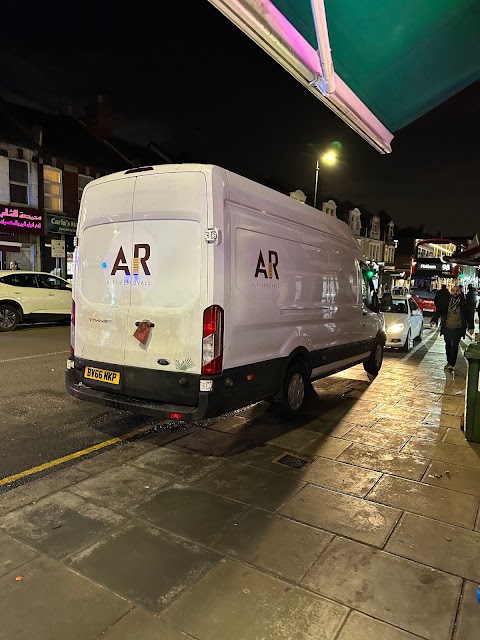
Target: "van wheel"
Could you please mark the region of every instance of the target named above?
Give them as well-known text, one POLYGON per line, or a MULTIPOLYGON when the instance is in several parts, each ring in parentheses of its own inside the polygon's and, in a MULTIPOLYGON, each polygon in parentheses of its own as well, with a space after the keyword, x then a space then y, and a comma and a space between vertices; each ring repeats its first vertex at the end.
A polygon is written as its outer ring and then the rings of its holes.
POLYGON ((363 363, 364 368, 367 373, 371 376, 376 377, 380 370, 383 362, 384 348, 384 344, 381 342, 377 342, 373 350, 372 351, 369 359, 363 363))
POLYGON ((18 325, 20 321, 20 314, 16 308, 9 304, 0 304, 0 332, 4 332, 11 331, 15 330, 18 325))
POLYGON ((304 406, 307 395, 309 391, 309 381, 306 367, 302 362, 297 360, 291 364, 284 378, 281 392, 273 400, 279 412, 286 418, 290 418, 300 413, 304 406))

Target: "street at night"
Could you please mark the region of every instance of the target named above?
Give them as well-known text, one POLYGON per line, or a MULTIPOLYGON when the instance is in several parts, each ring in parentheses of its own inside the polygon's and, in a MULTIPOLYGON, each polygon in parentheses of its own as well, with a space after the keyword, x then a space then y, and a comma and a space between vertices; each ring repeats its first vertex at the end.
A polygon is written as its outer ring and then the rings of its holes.
POLYGON ((477 613, 471 597, 479 580, 477 539, 479 535, 480 449, 466 442, 460 429, 465 379, 464 364, 454 376, 438 368, 444 345, 437 331, 426 328, 424 338, 409 354, 388 351, 378 379, 370 383, 362 368, 354 368, 318 382, 303 416, 284 424, 262 404, 201 425, 148 427, 148 420, 82 403, 64 395, 62 366, 68 342, 67 328, 55 326, 26 327, 5 337, 9 356, 0 363, 1 390, 7 389, 10 404, 2 407, 2 468, 16 474, 144 426, 144 434, 61 464, 3 487, 0 497, 2 624, 1 637, 17 637, 20 632, 42 638, 70 636, 73 623, 78 638, 96 638, 108 627, 107 638, 249 638, 338 638, 447 640, 456 619, 459 638, 474 638, 477 613), (16 616, 15 605, 34 599, 39 615, 16 616), (306 465, 299 469, 278 462, 287 454, 306 465), (62 614, 51 627, 52 596, 62 614), (28 339, 31 354, 26 358, 23 346, 28 339))

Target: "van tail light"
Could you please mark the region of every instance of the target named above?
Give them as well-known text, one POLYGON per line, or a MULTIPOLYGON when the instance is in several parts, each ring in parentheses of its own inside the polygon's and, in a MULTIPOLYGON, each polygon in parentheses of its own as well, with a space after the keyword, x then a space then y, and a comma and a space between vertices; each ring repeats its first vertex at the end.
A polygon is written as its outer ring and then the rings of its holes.
POLYGON ((75 302, 76 301, 72 300, 71 321, 71 336, 70 334, 71 341, 70 350, 70 354, 72 358, 74 357, 74 353, 75 333, 75 319, 76 307, 75 302))
POLYGON ((224 320, 224 310, 218 305, 209 306, 204 312, 203 321, 203 337, 202 360, 202 375, 209 375, 221 373, 223 368, 223 342, 224 320))

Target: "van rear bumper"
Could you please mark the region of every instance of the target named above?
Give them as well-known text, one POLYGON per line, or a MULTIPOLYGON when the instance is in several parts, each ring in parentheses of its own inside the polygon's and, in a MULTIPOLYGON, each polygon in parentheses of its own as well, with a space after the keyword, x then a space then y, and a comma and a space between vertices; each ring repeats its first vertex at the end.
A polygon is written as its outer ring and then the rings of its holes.
POLYGON ((208 411, 209 394, 200 392, 197 406, 190 406, 176 405, 136 398, 109 392, 87 386, 78 380, 75 369, 68 369, 65 374, 67 392, 75 398, 99 404, 119 410, 126 410, 138 414, 152 416, 161 419, 172 419, 172 414, 179 414, 184 421, 197 421, 205 418, 208 411))

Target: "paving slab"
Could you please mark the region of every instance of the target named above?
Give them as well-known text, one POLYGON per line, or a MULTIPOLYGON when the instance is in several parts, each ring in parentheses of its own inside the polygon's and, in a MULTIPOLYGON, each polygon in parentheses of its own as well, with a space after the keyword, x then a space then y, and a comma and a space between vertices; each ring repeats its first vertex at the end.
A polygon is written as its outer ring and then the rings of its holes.
POLYGON ((433 460, 429 466, 422 480, 423 483, 444 488, 474 496, 480 497, 480 470, 455 465, 450 462, 441 462, 433 460))
POLYGON ((118 509, 123 509, 133 504, 137 504, 166 484, 172 481, 169 477, 162 477, 158 474, 139 469, 129 465, 123 465, 117 468, 112 468, 73 486, 71 491, 86 498, 92 499, 118 509))
POLYGON ((302 479, 302 471, 277 462, 272 462, 286 453, 306 459, 310 459, 308 456, 270 445, 258 446, 230 457, 229 460, 235 462, 262 469, 275 473, 300 480, 302 479))
POLYGON ((478 640, 479 636, 480 623, 479 616, 479 604, 477 598, 478 583, 466 581, 460 604, 455 633, 452 640, 478 640))
POLYGON ((230 528, 220 539, 214 547, 221 552, 254 565, 295 582, 299 581, 306 571, 318 557, 332 539, 333 535, 312 527, 256 509, 252 509, 239 521, 237 525, 230 528))
POLYGON ((103 631, 128 612, 132 605, 127 601, 71 571, 63 565, 44 557, 38 557, 21 568, 22 581, 15 581, 16 571, 0 578, 0 617, 1 621, 0 634, 1 639, 27 640, 31 638, 38 640, 66 639, 71 640, 93 640, 100 636, 103 631))
POLYGON ((399 451, 406 443, 410 436, 390 431, 384 431, 379 429, 379 424, 377 423, 373 428, 355 427, 350 430, 346 438, 348 440, 389 450, 399 451))
POLYGON ((369 500, 452 524, 472 529, 475 522, 479 501, 476 497, 456 492, 393 476, 383 476, 368 495, 369 500))
POLYGON ((245 434, 250 428, 256 424, 256 421, 251 419, 245 418, 241 416, 230 416, 226 417, 223 417, 213 422, 209 427, 209 429, 235 435, 241 434, 245 434))
POLYGON ((347 422, 358 425, 369 427, 373 425, 378 420, 379 416, 373 412, 361 409, 356 409, 354 408, 346 411, 338 408, 324 413, 322 411, 322 417, 340 422, 347 422))
POLYGON ((403 452, 457 465, 471 468, 480 469, 480 445, 463 446, 445 443, 437 443, 417 438, 412 437, 402 451, 403 452))
POLYGON ((388 473, 409 479, 418 480, 423 476, 429 461, 418 456, 392 452, 358 443, 353 443, 347 450, 338 457, 339 461, 346 462, 384 473, 388 473))
POLYGON ((169 476, 178 481, 185 482, 196 482, 197 480, 222 464, 222 460, 219 458, 189 453, 173 447, 166 447, 153 450, 142 455, 131 462, 132 465, 151 471, 157 472, 164 476, 169 476))
POLYGON ((377 546, 382 546, 385 542, 399 519, 401 511, 388 507, 379 505, 351 496, 334 492, 311 485, 308 485, 286 503, 279 511, 283 515, 337 534, 344 535, 377 546))
POLYGON ((52 557, 59 559, 64 558, 87 544, 93 539, 124 523, 126 518, 105 507, 94 504, 68 491, 61 491, 41 499, 34 504, 28 505, 6 515, 0 519, 0 528, 15 538, 52 557))
POLYGON ((188 539, 210 545, 222 535, 227 529, 235 524, 247 510, 248 506, 188 485, 175 484, 163 488, 154 495, 132 510, 137 517, 147 520, 157 526, 171 531, 188 539))
POLYGON ((131 524, 121 530, 117 531, 71 558, 70 562, 75 570, 104 585, 113 591, 154 611, 159 611, 174 600, 181 592, 194 584, 203 573, 210 569, 219 559, 219 554, 182 540, 152 527, 131 524))
POLYGON ((109 469, 117 467, 134 459, 151 450, 153 446, 140 441, 132 443, 124 442, 120 444, 108 451, 100 452, 96 455, 79 462, 75 465, 75 469, 86 473, 89 475, 95 475, 103 472, 109 469))
POLYGON ((354 541, 336 538, 307 573, 302 584, 326 597, 330 598, 390 624, 429 640, 450 640, 462 584, 461 579, 354 541))
POLYGON ((350 615, 337 640, 419 640, 419 637, 383 622, 376 620, 357 611, 353 611, 350 615))
POLYGON ((352 443, 348 440, 324 435, 320 435, 312 442, 303 447, 300 451, 300 453, 312 456, 321 456, 321 457, 334 459, 346 450, 352 443))
POLYGON ((23 545, 9 537, 3 534, 0 534, 0 576, 4 575, 26 563, 33 559, 38 555, 33 550, 23 545))
POLYGON ((197 482, 197 487, 246 504, 263 508, 270 511, 274 511, 305 485, 301 482, 260 469, 231 462, 225 464, 197 482))
POLYGON ((333 640, 348 612, 347 608, 232 560, 220 564, 162 616, 177 627, 201 640, 333 640))
POLYGON ((143 610, 135 608, 117 622, 101 635, 101 640, 190 640, 193 638, 187 635, 173 627, 154 615, 143 610))
POLYGON ((439 420, 439 424, 441 427, 454 428, 461 428, 461 416, 454 416, 442 414, 439 420))
POLYGON ((468 447, 472 444, 467 441, 464 431, 454 428, 448 428, 445 436, 442 441, 447 443, 459 445, 468 447))
POLYGON ((480 531, 480 509, 477 518, 475 529, 476 531, 480 531))
POLYGON ((203 455, 212 456, 222 456, 231 455, 236 452, 244 450, 251 446, 248 440, 228 433, 224 433, 206 428, 202 428, 194 433, 181 438, 175 441, 175 446, 187 451, 203 455))
POLYGON ((387 550, 402 556, 471 580, 480 581, 480 533, 440 522, 410 513, 406 513, 392 535, 386 547, 387 550))
POLYGON ((15 487, 0 494, 0 516, 15 510, 21 507, 31 503, 45 496, 53 493, 73 484, 89 477, 87 473, 80 471, 77 465, 74 467, 67 468, 51 474, 45 477, 35 479, 26 484, 15 487))
POLYGON ((382 475, 381 473, 341 462, 324 458, 317 458, 313 463, 303 468, 300 472, 299 479, 305 482, 360 497, 364 497, 372 488, 382 475))
POLYGON ((374 410, 375 415, 378 419, 383 416, 401 420, 410 420, 418 422, 422 422, 428 415, 428 411, 418 410, 405 407, 401 407, 395 404, 382 404, 374 410))
POLYGON ((268 442, 268 444, 285 449, 296 451, 301 451, 306 446, 319 438, 317 433, 307 430, 298 428, 273 439, 268 442))
POLYGON ((340 438, 346 435, 354 426, 351 422, 334 421, 321 418, 317 418, 308 422, 303 425, 303 429, 330 436, 340 438))
POLYGON ((392 431, 415 436, 422 438, 440 441, 444 438, 447 430, 445 427, 440 427, 433 425, 426 425, 425 423, 410 421, 391 419, 393 418, 380 418, 378 422, 375 424, 375 428, 387 431, 392 431))

